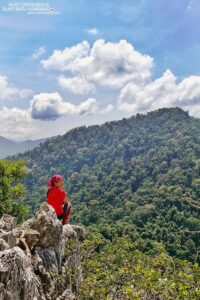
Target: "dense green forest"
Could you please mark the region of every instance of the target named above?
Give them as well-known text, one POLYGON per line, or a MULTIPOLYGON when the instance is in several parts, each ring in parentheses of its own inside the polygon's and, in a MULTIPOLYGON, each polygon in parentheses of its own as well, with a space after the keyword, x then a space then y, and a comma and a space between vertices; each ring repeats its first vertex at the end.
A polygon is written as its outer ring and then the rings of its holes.
POLYGON ((71 285, 79 300, 94 300, 98 299, 107 300, 142 300, 147 299, 151 300, 155 299, 170 300, 195 300, 200 299, 200 268, 196 262, 193 264, 190 262, 176 258, 172 258, 166 251, 161 243, 155 242, 152 249, 145 253, 139 250, 137 242, 132 242, 125 237, 115 237, 112 242, 105 242, 99 234, 90 235, 78 248, 74 240, 67 243, 66 253, 69 259, 69 263, 64 274, 60 275, 58 279, 71 285), (78 275, 73 262, 73 255, 81 251, 82 255, 82 280, 77 289, 77 281, 78 275))
POLYGON ((65 182, 64 186, 73 205, 73 211, 70 219, 70 223, 86 225, 89 233, 102 236, 104 241, 112 242, 116 238, 125 238, 132 243, 137 242, 137 249, 145 254, 153 249, 156 242, 162 244, 168 255, 178 259, 186 259, 194 263, 200 261, 200 222, 199 218, 200 208, 200 119, 192 117, 185 111, 178 107, 172 108, 163 108, 143 114, 139 113, 131 117, 116 121, 107 122, 102 125, 84 126, 70 130, 64 135, 48 139, 38 147, 25 153, 6 158, 10 160, 24 159, 29 172, 26 176, 24 182, 28 192, 25 201, 29 208, 29 216, 33 214, 45 197, 46 185, 50 176, 55 173, 63 174, 65 182))

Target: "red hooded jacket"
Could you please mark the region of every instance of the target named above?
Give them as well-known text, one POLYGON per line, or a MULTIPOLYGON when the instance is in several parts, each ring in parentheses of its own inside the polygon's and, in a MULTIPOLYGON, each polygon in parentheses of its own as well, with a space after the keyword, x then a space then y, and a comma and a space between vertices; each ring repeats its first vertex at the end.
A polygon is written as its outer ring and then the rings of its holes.
POLYGON ((63 202, 66 196, 66 192, 63 190, 56 187, 52 187, 49 191, 47 197, 47 203, 52 206, 55 210, 56 214, 59 215, 63 213, 63 206, 62 208, 63 202))

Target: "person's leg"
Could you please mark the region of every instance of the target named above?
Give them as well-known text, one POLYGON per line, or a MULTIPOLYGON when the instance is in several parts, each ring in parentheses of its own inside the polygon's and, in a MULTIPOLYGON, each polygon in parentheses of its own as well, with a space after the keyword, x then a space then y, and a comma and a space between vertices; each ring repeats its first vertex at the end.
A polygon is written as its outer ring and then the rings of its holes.
POLYGON ((63 223, 62 221, 63 225, 65 225, 70 216, 72 207, 71 203, 69 207, 67 205, 67 209, 66 214, 63 218, 63 223))
POLYGON ((57 215, 57 217, 59 220, 63 219, 64 215, 64 212, 63 214, 57 215))
POLYGON ((65 203, 63 207, 63 218, 65 216, 68 210, 68 203, 65 203))
POLYGON ((62 219, 66 216, 68 208, 68 204, 66 204, 68 203, 64 204, 63 209, 63 213, 59 215, 57 215, 57 217, 60 221, 62 219))

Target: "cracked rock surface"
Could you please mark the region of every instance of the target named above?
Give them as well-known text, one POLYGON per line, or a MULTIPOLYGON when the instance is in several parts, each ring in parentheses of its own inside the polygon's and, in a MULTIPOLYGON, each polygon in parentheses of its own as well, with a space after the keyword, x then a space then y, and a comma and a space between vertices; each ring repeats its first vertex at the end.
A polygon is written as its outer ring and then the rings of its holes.
MULTIPOLYGON (((24 222, 20 227, 16 227, 16 219, 9 215, 3 215, 0 221, 0 300, 63 300, 75 300, 76 296, 69 286, 67 286, 67 282, 58 282, 59 275, 61 275, 68 262, 65 252, 65 248, 67 241, 71 239, 75 240, 78 248, 85 235, 85 229, 79 226, 67 224, 63 226, 61 222, 58 220, 53 208, 45 202, 40 207, 38 211, 34 217, 24 222)), ((80 258, 78 252, 73 256, 74 264, 77 269, 77 280, 80 281, 82 269, 81 271, 80 258)))

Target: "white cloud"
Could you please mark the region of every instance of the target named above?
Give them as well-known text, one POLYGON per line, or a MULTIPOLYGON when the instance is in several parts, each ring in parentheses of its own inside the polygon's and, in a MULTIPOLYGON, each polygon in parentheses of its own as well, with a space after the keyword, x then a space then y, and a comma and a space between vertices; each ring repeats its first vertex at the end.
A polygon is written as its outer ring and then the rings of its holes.
POLYGON ((76 113, 80 115, 91 114, 93 114, 97 112, 97 108, 96 99, 92 98, 88 98, 86 101, 80 102, 82 103, 76 106, 76 113))
POLYGON ((64 115, 72 114, 83 115, 88 114, 95 113, 97 108, 96 104, 96 100, 93 98, 89 98, 85 101, 81 102, 79 105, 75 105, 69 102, 64 101, 61 97, 59 93, 55 92, 56 93, 41 93, 37 95, 34 96, 31 102, 31 114, 33 119, 40 119, 45 121, 54 120, 64 115))
POLYGON ((127 82, 132 81, 140 83, 150 79, 153 65, 153 58, 147 55, 144 55, 135 50, 133 46, 125 40, 120 40, 118 43, 106 42, 102 39, 98 39, 91 48, 89 43, 85 41, 74 46, 66 48, 62 51, 58 50, 54 51, 52 55, 46 60, 42 60, 41 62, 44 68, 49 69, 56 69, 62 71, 70 71, 73 75, 86 78, 85 79, 89 82, 95 83, 104 86, 115 88, 122 88, 127 82))
POLYGON ((45 54, 46 53, 46 49, 45 46, 40 46, 42 47, 37 48, 32 55, 32 57, 36 59, 45 54))
MULTIPOLYGON (((190 111, 194 115, 200 115, 200 76, 188 76, 179 83, 176 77, 170 70, 166 70, 162 76, 154 80, 152 78, 153 58, 147 55, 144 55, 135 50, 133 46, 125 40, 122 40, 117 43, 106 42, 102 39, 98 39, 92 46, 86 41, 62 50, 55 50, 49 58, 41 61, 43 67, 49 70, 54 69, 59 70, 61 73, 57 80, 60 87, 77 95, 84 95, 95 92, 98 96, 99 87, 107 87, 111 88, 111 92, 117 93, 115 89, 120 89, 117 101, 117 106, 118 110, 130 113, 145 112, 153 110, 162 107, 166 107, 179 106, 190 111)), ((101 109, 99 109, 96 99, 89 98, 79 104, 75 104, 64 100, 58 92, 53 93, 41 93, 33 96, 28 110, 19 109, 15 107, 11 109, 4 107, 0 110, 1 126, 0 134, 17 138, 28 137, 36 130, 36 120, 53 121, 62 116, 72 115, 77 116, 98 113, 102 115, 111 113, 114 108, 113 104, 109 104, 101 109)), ((7 76, 0 76, 0 99, 10 99, 15 98, 19 99, 25 97, 32 92, 28 90, 18 88, 9 83, 7 76)), ((106 94, 104 88, 102 93, 99 94, 106 94)))
POLYGON ((20 109, 15 107, 11 108, 3 107, 0 111, 0 118, 1 122, 0 131, 0 135, 4 136, 8 138, 14 138, 18 139, 25 138, 30 138, 34 136, 38 131, 38 129, 36 125, 32 119, 31 120, 30 112, 27 110, 20 109))
POLYGON ((118 98, 118 106, 119 110, 133 113, 140 112, 145 112, 150 110, 154 110, 161 107, 180 106, 191 111, 192 106, 195 105, 200 112, 200 76, 191 76, 186 78, 178 84, 176 82, 176 78, 170 70, 167 70, 163 75, 163 76, 153 81, 141 85, 137 85, 133 83, 129 83, 122 89, 118 98))
POLYGON ((22 99, 27 97, 28 96, 32 94, 32 91, 27 89, 23 89, 15 87, 14 85, 8 82, 8 77, 6 76, 0 75, 0 100, 8 100, 12 99, 16 100, 16 98, 18 99, 22 99))
POLYGON ((88 35, 92 35, 95 36, 99 34, 99 32, 97 28, 92 28, 90 29, 86 29, 85 31, 88 35))
POLYGON ((100 114, 105 114, 109 113, 113 110, 114 106, 112 104, 108 104, 106 107, 99 111, 100 114))
POLYGON ((0 109, 0 121, 1 119, 0 134, 2 136, 13 139, 28 139, 32 137, 39 132, 39 128, 35 119, 44 121, 49 120, 53 121, 58 118, 64 115, 74 114, 75 115, 83 115, 92 114, 97 111, 97 104, 95 99, 89 98, 85 101, 81 102, 78 106, 71 103, 63 101, 61 97, 58 93, 40 93, 42 94, 35 95, 32 100, 29 107, 26 109, 21 109, 16 107, 10 108, 4 107, 0 109))
POLYGON ((69 70, 70 66, 71 63, 80 58, 88 55, 90 46, 88 42, 87 41, 83 41, 83 42, 71 47, 66 47, 63 51, 59 50, 55 50, 51 56, 46 60, 42 60, 41 63, 45 69, 57 69, 62 71, 69 70))
POLYGON ((93 93, 95 90, 95 86, 87 81, 84 77, 66 77, 63 75, 62 75, 58 77, 58 83, 62 88, 71 92, 75 94, 84 95, 84 94, 93 93))

